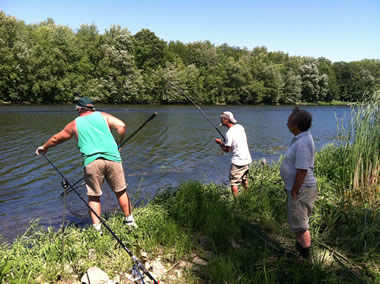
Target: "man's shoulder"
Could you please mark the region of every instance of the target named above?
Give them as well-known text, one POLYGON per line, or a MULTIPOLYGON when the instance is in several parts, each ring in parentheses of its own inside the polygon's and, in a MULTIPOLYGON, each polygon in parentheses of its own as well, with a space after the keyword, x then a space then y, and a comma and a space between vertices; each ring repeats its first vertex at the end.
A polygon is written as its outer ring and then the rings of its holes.
POLYGON ((65 131, 74 132, 75 132, 77 128, 76 119, 74 119, 65 126, 65 131))
POLYGON ((239 124, 235 124, 234 126, 230 128, 231 132, 236 133, 241 133, 245 132, 244 128, 243 126, 239 124))

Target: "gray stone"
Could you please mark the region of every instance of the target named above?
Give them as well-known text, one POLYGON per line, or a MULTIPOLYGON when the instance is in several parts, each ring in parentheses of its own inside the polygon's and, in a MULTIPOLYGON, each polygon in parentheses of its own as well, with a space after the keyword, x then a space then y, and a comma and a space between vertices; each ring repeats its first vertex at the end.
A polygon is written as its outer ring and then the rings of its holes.
POLYGON ((164 274, 166 271, 165 267, 164 267, 160 261, 156 260, 152 262, 151 265, 152 272, 156 275, 160 276, 164 274))
POLYGON ((107 274, 100 269, 96 267, 90 267, 87 271, 82 277, 81 279, 81 283, 92 284, 100 284, 104 283, 109 280, 109 278, 107 274))
POLYGON ((209 263, 208 262, 204 260, 197 256, 195 256, 192 260, 193 263, 197 265, 204 266, 205 266, 209 263))

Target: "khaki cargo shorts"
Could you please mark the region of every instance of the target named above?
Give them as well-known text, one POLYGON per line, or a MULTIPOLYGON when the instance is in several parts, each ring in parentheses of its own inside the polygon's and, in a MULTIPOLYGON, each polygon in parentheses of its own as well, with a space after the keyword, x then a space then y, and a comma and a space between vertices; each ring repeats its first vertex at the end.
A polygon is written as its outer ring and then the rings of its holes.
POLYGON ((247 177, 249 169, 249 165, 239 166, 232 164, 231 163, 229 177, 230 185, 233 186, 241 184, 241 183, 247 179, 247 177))
POLYGON ((102 186, 105 178, 110 187, 114 192, 119 192, 126 189, 127 187, 123 168, 122 163, 111 161, 104 159, 98 159, 88 164, 84 169, 84 174, 87 190, 87 196, 102 196, 102 186))
POLYGON ((309 226, 309 218, 312 212, 316 199, 318 192, 317 185, 310 186, 302 185, 298 193, 298 199, 296 200, 291 196, 291 192, 289 189, 287 192, 287 208, 288 222, 290 229, 294 232, 304 231, 308 230, 309 226))

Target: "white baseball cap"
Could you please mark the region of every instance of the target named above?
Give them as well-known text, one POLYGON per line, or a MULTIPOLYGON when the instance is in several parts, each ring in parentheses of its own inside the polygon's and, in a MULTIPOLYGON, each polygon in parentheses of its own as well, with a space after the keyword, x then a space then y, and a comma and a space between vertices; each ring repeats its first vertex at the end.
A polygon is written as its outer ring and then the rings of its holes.
POLYGON ((238 120, 234 119, 234 117, 232 113, 228 111, 224 112, 221 114, 221 117, 224 117, 229 119, 231 123, 235 124, 237 121, 238 120))

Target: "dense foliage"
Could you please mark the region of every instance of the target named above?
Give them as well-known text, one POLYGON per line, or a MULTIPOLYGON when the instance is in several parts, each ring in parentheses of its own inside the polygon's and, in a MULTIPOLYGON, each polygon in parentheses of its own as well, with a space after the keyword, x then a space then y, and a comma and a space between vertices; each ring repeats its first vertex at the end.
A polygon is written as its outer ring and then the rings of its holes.
POLYGON ((146 69, 154 70, 185 90, 187 94, 199 103, 216 104, 269 104, 326 101, 358 101, 366 91, 371 93, 380 86, 380 59, 370 59, 354 62, 332 62, 325 58, 319 58, 291 56, 283 52, 268 52, 265 47, 257 47, 252 50, 226 45, 216 46, 208 41, 184 44, 178 41, 167 42, 157 37, 152 31, 144 29, 133 35, 125 28, 113 25, 101 35, 95 25, 83 25, 75 32, 67 26, 56 25, 51 18, 38 24, 28 25, 0 11, 0 101, 18 103, 22 102, 39 103, 59 103, 72 102, 76 97, 85 95, 92 97, 95 101, 105 103, 185 103, 186 99, 173 90, 166 82, 146 69))

